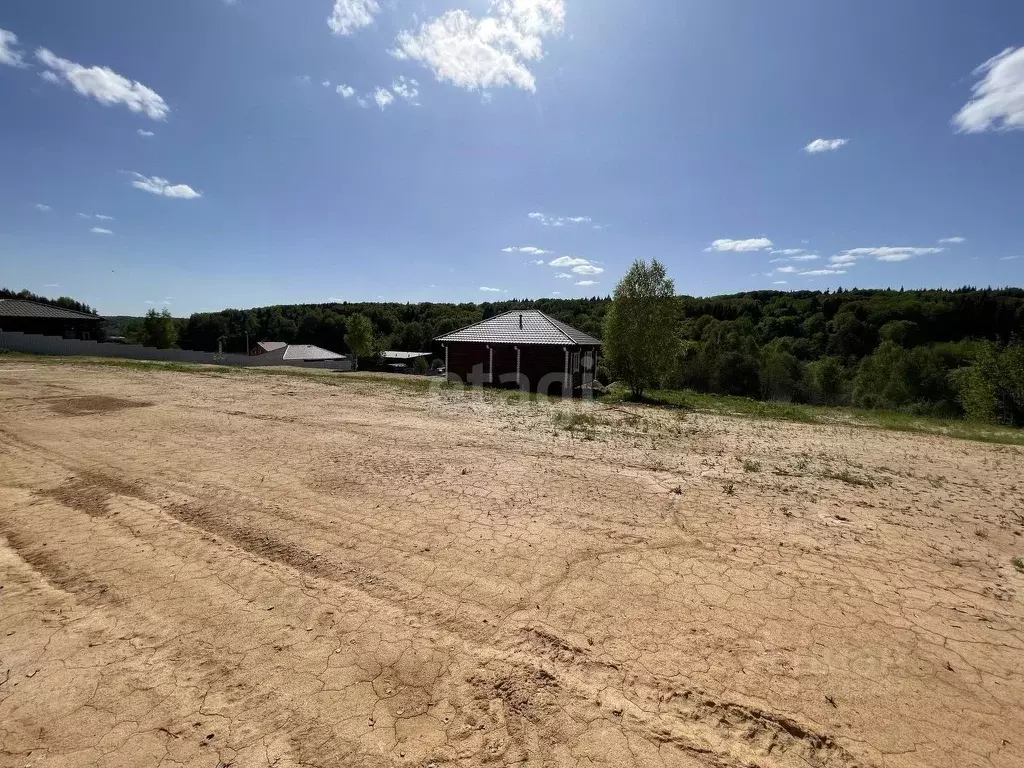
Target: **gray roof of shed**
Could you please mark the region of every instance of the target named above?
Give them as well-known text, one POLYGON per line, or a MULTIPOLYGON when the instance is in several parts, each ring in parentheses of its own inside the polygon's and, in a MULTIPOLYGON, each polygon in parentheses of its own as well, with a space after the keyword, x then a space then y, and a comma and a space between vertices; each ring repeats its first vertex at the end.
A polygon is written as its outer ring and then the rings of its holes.
POLYGON ((345 355, 339 354, 314 345, 287 345, 284 350, 283 360, 333 360, 346 359, 345 355))
POLYGON ((443 342, 472 342, 497 344, 501 343, 531 345, 591 345, 598 346, 602 343, 593 337, 552 318, 538 310, 512 310, 440 337, 436 341, 443 342), (522 321, 520 328, 520 316, 522 321))
POLYGON ((258 342, 258 346, 266 352, 268 352, 283 348, 288 346, 286 342, 270 341, 258 342))
POLYGON ((102 317, 46 304, 16 299, 0 299, 0 317, 20 317, 54 319, 103 321, 102 317))
POLYGON ((427 357, 432 356, 430 352, 386 351, 385 351, 380 354, 384 360, 411 360, 423 357, 427 357))

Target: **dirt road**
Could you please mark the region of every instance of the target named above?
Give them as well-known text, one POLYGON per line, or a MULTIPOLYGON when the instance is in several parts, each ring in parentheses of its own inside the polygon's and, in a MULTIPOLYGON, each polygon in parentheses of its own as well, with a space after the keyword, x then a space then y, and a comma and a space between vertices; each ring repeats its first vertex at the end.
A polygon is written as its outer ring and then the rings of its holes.
POLYGON ((1024 576, 1012 564, 1024 551, 1024 452, 1017 448, 846 427, 824 427, 577 405, 582 431, 559 429, 547 407, 451 394, 428 395, 348 378, 339 387, 302 377, 173 373, 0 360, 0 766, 621 766, 806 768, 1024 766, 1024 576))

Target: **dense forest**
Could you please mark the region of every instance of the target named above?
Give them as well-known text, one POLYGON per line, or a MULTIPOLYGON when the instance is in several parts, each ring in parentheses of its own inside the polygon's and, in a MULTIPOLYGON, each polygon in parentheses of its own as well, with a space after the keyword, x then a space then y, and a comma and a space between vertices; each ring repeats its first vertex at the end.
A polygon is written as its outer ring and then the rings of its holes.
MULTIPOLYGON (((857 290, 777 292, 763 291, 708 298, 677 297, 674 311, 677 345, 665 352, 673 358, 661 386, 776 400, 895 409, 924 414, 962 416, 1024 426, 1024 289, 981 290, 967 287, 956 290, 857 290)), ((175 321, 179 347, 213 352, 223 337, 225 351, 244 352, 247 344, 263 340, 309 343, 344 353, 348 319, 359 314, 371 319, 377 349, 437 351, 434 337, 510 309, 535 308, 600 338, 610 299, 547 300, 474 304, 386 304, 354 303, 278 306, 195 315, 175 321)), ((144 325, 141 318, 109 318, 108 334, 138 339, 144 325)))

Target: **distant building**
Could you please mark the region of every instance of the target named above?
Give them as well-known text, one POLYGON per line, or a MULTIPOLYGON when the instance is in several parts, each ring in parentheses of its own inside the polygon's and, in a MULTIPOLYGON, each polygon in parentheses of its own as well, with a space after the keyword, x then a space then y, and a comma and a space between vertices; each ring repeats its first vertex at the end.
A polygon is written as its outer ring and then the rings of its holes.
POLYGON ((55 336, 71 339, 98 340, 102 338, 102 325, 104 321, 102 317, 56 306, 17 299, 0 299, 0 331, 17 332, 55 336))
POLYGON ((429 352, 385 351, 379 354, 384 365, 389 369, 398 372, 408 372, 413 371, 417 360, 422 359, 429 364, 429 359, 434 356, 429 352))
POLYGON ((284 347, 288 346, 285 342, 269 341, 263 341, 257 343, 250 351, 250 355, 255 356, 275 351, 284 347))
POLYGON ((287 362, 304 363, 322 363, 324 367, 334 368, 338 370, 351 370, 352 364, 348 357, 314 345, 292 345, 284 344, 269 351, 259 355, 269 365, 289 364, 287 362))
POLYGON ((537 310, 513 310, 434 339, 445 349, 445 364, 448 380, 525 389, 548 394, 571 393, 591 383, 601 345, 600 341, 537 310))

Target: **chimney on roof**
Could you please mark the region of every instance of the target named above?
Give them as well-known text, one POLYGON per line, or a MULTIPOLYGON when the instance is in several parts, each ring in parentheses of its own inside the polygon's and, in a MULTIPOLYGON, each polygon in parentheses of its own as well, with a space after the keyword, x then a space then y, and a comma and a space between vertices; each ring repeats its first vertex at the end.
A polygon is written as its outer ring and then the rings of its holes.
POLYGON ((522 314, 519 314, 519 329, 522 330, 523 328, 523 318, 522 314))

